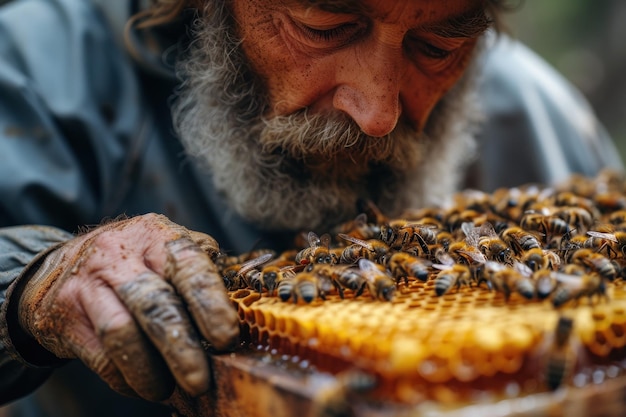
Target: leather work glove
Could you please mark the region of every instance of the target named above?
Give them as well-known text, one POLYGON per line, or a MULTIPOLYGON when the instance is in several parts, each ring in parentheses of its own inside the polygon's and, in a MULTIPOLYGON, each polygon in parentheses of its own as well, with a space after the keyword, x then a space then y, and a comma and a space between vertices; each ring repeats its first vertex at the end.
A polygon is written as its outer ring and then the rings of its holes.
POLYGON ((210 382, 209 363, 196 329, 217 351, 233 347, 239 333, 238 316, 227 296, 222 279, 211 259, 220 251, 216 241, 206 234, 190 231, 160 215, 149 214, 106 224, 69 241, 46 257, 42 265, 26 283, 19 299, 18 311, 19 321, 25 332, 58 358, 78 358, 117 391, 127 395, 136 395, 152 401, 165 400, 173 391, 176 383, 190 395, 197 396, 208 390, 210 382))

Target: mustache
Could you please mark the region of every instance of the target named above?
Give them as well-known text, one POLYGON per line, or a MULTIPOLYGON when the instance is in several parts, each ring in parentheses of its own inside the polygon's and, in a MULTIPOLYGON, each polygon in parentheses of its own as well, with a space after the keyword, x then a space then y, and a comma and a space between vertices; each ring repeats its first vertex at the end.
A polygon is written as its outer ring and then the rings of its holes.
POLYGON ((407 152, 414 153, 414 144, 425 141, 425 135, 419 133, 406 123, 400 122, 392 132, 382 137, 375 137, 364 134, 355 121, 343 112, 331 112, 310 114, 306 108, 289 115, 281 116, 276 116, 270 119, 263 119, 264 124, 259 136, 259 142, 262 153, 269 154, 282 153, 294 159, 303 160, 319 157, 329 161, 337 159, 346 159, 358 163, 396 162, 407 159, 407 152))

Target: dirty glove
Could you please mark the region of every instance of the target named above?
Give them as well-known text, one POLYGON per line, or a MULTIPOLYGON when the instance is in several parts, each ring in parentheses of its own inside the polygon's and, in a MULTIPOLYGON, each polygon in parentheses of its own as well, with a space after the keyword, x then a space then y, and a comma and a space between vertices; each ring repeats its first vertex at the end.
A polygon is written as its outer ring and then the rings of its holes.
POLYGON ((24 330, 42 346, 59 358, 77 358, 81 360, 117 391, 129 395, 136 395, 152 401, 164 400, 173 392, 174 382, 194 397, 208 390, 210 378, 208 361, 196 330, 218 351, 231 347, 237 338, 239 329, 237 315, 226 294, 223 283, 211 259, 219 250, 216 242, 208 235, 190 231, 160 215, 148 214, 101 226, 69 241, 46 257, 42 265, 26 283, 20 297, 18 309, 19 321, 24 330))

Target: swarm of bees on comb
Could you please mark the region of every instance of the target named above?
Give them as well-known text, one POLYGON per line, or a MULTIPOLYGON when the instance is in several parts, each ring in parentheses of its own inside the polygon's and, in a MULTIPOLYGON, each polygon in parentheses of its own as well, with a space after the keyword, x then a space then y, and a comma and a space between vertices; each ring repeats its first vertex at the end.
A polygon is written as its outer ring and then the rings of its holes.
POLYGON ((488 395, 501 398, 553 391, 565 386, 583 386, 626 375, 626 180, 621 172, 607 170, 592 178, 576 175, 554 188, 533 184, 486 193, 470 189, 456 194, 448 207, 413 209, 396 218, 388 218, 370 203, 364 203, 360 215, 321 236, 311 231, 302 234, 292 250, 280 253, 259 249, 237 256, 220 256, 215 260, 240 316, 245 343, 260 351, 271 352, 316 369, 336 373, 358 369, 377 379, 367 396, 411 405, 429 400, 447 403, 470 402, 488 395))

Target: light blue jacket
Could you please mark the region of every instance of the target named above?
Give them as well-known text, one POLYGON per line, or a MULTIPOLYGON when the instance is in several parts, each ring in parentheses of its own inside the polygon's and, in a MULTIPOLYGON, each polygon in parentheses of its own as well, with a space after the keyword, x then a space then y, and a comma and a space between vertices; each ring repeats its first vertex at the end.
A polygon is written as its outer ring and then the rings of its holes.
MULTIPOLYGON (((11 283, 38 253, 55 244, 71 238, 80 226, 99 224, 104 218, 153 212, 162 213, 186 227, 207 232, 217 239, 223 249, 238 253, 253 247, 269 247, 288 239, 262 232, 240 220, 218 197, 207 178, 184 158, 182 146, 173 135, 167 100, 176 84, 171 63, 176 56, 155 54, 145 50, 140 63, 132 60, 119 45, 119 29, 124 16, 132 13, 131 7, 120 7, 121 0, 12 0, 0 7, 0 305, 0 404, 27 394, 46 381, 34 394, 12 404, 27 416, 114 416, 168 415, 167 410, 116 395, 78 363, 67 364, 50 376, 52 367, 44 359, 41 367, 31 367, 11 354, 16 322, 7 321, 5 295, 11 283)), ((618 154, 583 97, 526 47, 504 36, 493 43, 483 60, 484 74, 480 96, 489 118, 479 138, 480 159, 469 169, 465 185, 490 191, 499 187, 531 182, 554 183, 575 172, 593 176, 604 166, 622 167, 618 154)), ((172 26, 163 41, 173 44, 180 30, 172 26)))

